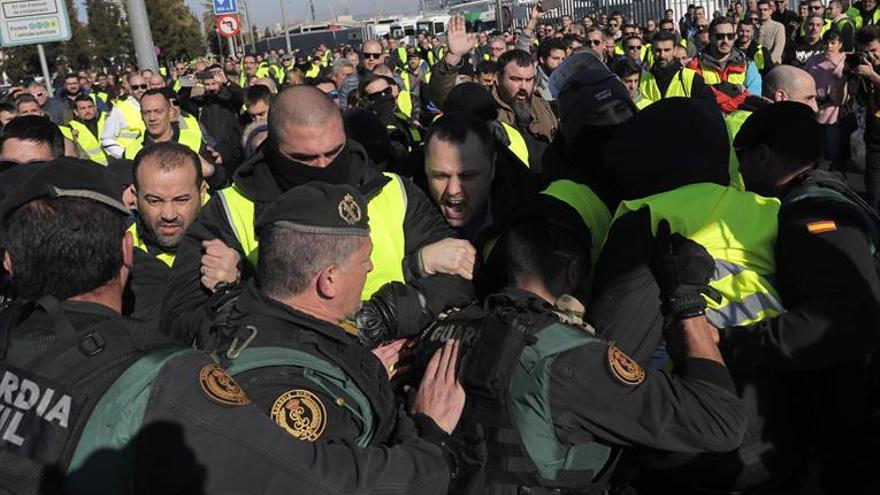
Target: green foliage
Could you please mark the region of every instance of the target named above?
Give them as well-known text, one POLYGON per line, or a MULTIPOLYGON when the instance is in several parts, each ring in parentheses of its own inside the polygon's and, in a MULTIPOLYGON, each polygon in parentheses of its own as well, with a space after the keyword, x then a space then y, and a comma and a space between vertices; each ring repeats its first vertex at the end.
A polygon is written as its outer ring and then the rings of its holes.
POLYGON ((204 38, 201 31, 201 25, 183 0, 148 0, 146 4, 154 43, 161 48, 160 63, 178 59, 187 59, 201 56, 205 51, 204 38))
POLYGON ((134 61, 134 53, 129 26, 124 13, 119 4, 105 0, 86 0, 85 3, 88 15, 88 31, 94 44, 94 55, 98 66, 108 66, 122 64, 128 61, 134 61))

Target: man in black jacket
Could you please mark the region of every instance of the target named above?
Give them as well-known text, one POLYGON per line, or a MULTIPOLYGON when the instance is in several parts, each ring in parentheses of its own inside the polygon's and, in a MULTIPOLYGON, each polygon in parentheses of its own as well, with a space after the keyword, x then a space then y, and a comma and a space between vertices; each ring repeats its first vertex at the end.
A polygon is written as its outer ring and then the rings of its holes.
POLYGON ((240 145, 242 132, 239 116, 243 105, 243 89, 229 82, 221 68, 216 67, 209 72, 197 72, 204 93, 193 96, 194 87, 183 87, 180 91, 180 100, 182 108, 191 114, 196 115, 208 134, 217 141, 206 143, 215 149, 220 155, 227 174, 231 175, 241 162, 243 157, 240 145))
POLYGON ((408 180, 393 174, 376 172, 362 147, 346 138, 342 118, 335 104, 316 88, 296 85, 285 90, 275 99, 269 113, 269 137, 261 152, 236 170, 233 186, 218 193, 205 207, 199 220, 187 234, 178 252, 165 304, 166 314, 162 328, 169 334, 188 343, 213 323, 209 301, 211 293, 231 283, 252 278, 258 244, 254 231, 254 222, 266 205, 293 187, 313 181, 356 186, 368 200, 372 209, 371 236, 374 241, 373 259, 374 269, 369 276, 363 294, 365 302, 360 323, 364 339, 374 345, 397 336, 398 332, 416 332, 447 306, 469 298, 473 290, 468 282, 475 252, 468 242, 454 238, 455 234, 422 191, 408 180))

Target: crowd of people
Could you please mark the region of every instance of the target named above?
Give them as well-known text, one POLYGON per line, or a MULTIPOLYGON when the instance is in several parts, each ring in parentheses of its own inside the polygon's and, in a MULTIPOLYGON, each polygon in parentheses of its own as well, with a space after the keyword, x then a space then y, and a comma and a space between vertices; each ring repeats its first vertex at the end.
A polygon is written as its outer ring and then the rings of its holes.
POLYGON ((876 355, 880 325, 880 10, 874 0, 808 0, 789 11, 788 0, 733 0, 724 14, 692 5, 677 22, 673 11, 640 24, 618 13, 550 19, 539 1, 523 30, 474 33, 462 16, 453 16, 443 34, 369 40, 360 44, 181 61, 157 70, 72 71, 60 64, 53 85, 34 77, 8 89, 0 109, 0 493, 130 493, 669 494, 799 494, 876 493, 880 443, 880 372, 876 355), (864 143, 864 192, 851 189, 858 152, 864 143))

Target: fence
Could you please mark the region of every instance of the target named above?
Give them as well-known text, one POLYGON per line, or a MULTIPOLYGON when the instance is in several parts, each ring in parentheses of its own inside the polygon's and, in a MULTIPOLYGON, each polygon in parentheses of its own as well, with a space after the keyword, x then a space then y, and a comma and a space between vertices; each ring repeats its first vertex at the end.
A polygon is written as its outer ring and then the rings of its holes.
MULTIPOLYGON (((563 15, 571 15, 577 21, 585 15, 597 16, 603 14, 610 14, 617 10, 627 18, 638 24, 644 24, 650 17, 658 20, 662 18, 666 9, 673 9, 676 22, 685 14, 689 4, 699 5, 704 7, 710 20, 715 12, 726 13, 731 0, 563 0, 560 8, 553 11, 554 17, 547 17, 547 21, 554 22, 563 15)), ((514 27, 521 29, 527 22, 531 5, 524 5, 513 9, 514 27)))

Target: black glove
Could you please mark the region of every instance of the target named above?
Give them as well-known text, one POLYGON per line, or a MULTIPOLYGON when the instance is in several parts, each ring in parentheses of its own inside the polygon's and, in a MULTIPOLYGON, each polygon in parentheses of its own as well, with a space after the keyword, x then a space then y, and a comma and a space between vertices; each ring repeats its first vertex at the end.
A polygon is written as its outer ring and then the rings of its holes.
POLYGON ((418 335, 423 328, 433 320, 434 316, 427 308, 427 302, 424 296, 416 289, 398 282, 390 282, 381 287, 369 300, 363 303, 356 315, 356 320, 361 340, 367 347, 374 348, 384 343, 398 339, 418 335))
POLYGON ((708 285, 715 270, 714 260, 703 246, 679 234, 671 234, 669 223, 665 220, 661 220, 658 226, 652 255, 649 265, 660 289, 660 294, 663 304, 663 313, 681 319, 705 314, 707 303, 702 294, 708 295, 714 299, 718 297, 717 292, 708 285))

